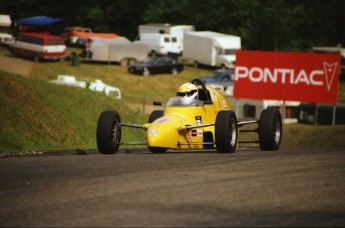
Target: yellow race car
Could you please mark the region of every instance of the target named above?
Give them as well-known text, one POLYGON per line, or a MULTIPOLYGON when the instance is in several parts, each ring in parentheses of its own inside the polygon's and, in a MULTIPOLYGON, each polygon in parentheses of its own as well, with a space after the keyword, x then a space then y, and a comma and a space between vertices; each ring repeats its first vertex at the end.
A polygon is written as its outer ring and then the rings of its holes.
MULTIPOLYGON (((121 123, 121 119, 118 112, 114 111, 103 111, 99 116, 96 133, 98 150, 103 154, 113 154, 117 152, 120 145, 146 145, 151 152, 156 153, 165 153, 168 149, 183 150, 188 150, 215 149, 220 153, 233 153, 239 143, 259 143, 261 150, 278 150, 282 137, 282 120, 280 112, 275 109, 266 109, 262 111, 259 120, 252 120, 239 122, 233 110, 231 105, 224 95, 217 90, 207 86, 199 79, 195 79, 190 83, 186 83, 181 86, 176 96, 169 99, 165 106, 164 110, 156 110, 152 112, 147 123, 141 125, 121 123), (123 127, 142 128, 146 133, 146 142, 121 142, 121 130, 123 127), (252 141, 238 141, 238 136, 239 132, 258 132, 258 140, 252 141), (240 131, 239 128, 248 124, 253 124, 258 125, 257 129, 240 131)), ((154 102, 155 105, 163 105, 159 102, 154 102)))

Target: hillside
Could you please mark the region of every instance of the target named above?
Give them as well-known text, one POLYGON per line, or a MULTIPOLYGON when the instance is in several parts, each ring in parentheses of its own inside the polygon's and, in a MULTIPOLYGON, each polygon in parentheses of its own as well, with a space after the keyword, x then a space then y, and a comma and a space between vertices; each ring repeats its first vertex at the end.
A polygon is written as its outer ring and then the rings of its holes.
MULTIPOLYGON (((1 128, 0 132, 0 152, 9 151, 35 150, 54 149, 96 149, 96 143, 95 137, 97 120, 100 113, 104 110, 117 110, 122 114, 121 118, 126 121, 133 122, 144 122, 142 113, 133 111, 121 102, 112 99, 102 94, 79 88, 75 88, 50 84, 40 80, 34 79, 28 79, 21 76, 0 71, 0 103, 1 107, 0 116, 0 124, 1 128)), ((139 135, 132 132, 125 135, 124 139, 130 140, 134 138, 144 140, 139 135)))

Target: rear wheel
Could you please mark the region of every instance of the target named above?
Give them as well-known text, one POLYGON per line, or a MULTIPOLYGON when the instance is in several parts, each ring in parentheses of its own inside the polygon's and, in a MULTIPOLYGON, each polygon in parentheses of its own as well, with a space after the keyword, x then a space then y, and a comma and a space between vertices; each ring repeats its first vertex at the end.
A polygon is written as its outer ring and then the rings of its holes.
POLYGON ((127 58, 122 58, 120 61, 120 65, 123 66, 127 66, 129 61, 128 60, 127 58))
POLYGON ((195 62, 193 63, 195 68, 198 68, 199 67, 199 63, 197 61, 193 61, 195 62))
POLYGON ((279 149, 282 138, 282 120, 281 115, 279 111, 275 109, 266 109, 261 112, 261 113, 259 121, 259 143, 261 150, 277 150, 279 149))
POLYGON ((131 65, 137 63, 137 60, 133 58, 132 58, 130 59, 129 60, 128 65, 131 65))
POLYGON ((121 140, 121 127, 116 124, 121 123, 121 120, 119 114, 115 111, 103 111, 100 115, 98 120, 96 136, 97 138, 97 144, 99 152, 103 154, 115 154, 118 150, 121 140))
POLYGON ((11 48, 9 49, 11 57, 16 57, 17 56, 16 51, 14 48, 11 48))
POLYGON ((33 58, 34 62, 39 62, 40 60, 40 58, 38 54, 34 54, 33 58))
POLYGON ((150 51, 149 56, 157 56, 157 54, 155 50, 151 50, 151 53, 150 51))
POLYGON ((237 120, 236 116, 234 112, 229 110, 223 110, 219 111, 216 118, 215 129, 215 136, 216 148, 219 153, 233 153, 235 150, 237 146, 238 133, 237 124, 237 120))

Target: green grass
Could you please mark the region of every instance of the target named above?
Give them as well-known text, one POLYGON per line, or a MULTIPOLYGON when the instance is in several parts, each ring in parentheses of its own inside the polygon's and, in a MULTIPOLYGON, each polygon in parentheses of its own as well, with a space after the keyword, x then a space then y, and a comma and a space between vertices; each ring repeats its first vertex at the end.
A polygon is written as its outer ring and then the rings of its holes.
POLYGON ((192 80, 193 78, 206 75, 207 70, 194 68, 190 66, 185 66, 186 70, 175 76, 170 74, 154 75, 148 77, 144 77, 140 75, 135 75, 128 73, 127 68, 116 65, 83 63, 79 66, 71 66, 69 62, 54 62, 50 63, 33 63, 33 69, 29 77, 46 81, 49 80, 56 79, 57 75, 70 75, 74 76, 79 80, 90 80, 100 79, 105 83, 117 87, 121 90, 123 98, 122 101, 126 103, 132 103, 141 105, 145 98, 146 102, 151 104, 154 101, 158 100, 165 102, 173 94, 175 94, 179 86, 184 83, 192 80))
POLYGON ((318 125, 318 126, 302 124, 285 124, 284 129, 283 138, 281 146, 284 148, 345 148, 345 139, 344 141, 345 133, 345 125, 327 126, 318 125))
MULTIPOLYGON (((0 102, 1 106, 0 117, 1 134, 0 141, 0 151, 44 150, 51 149, 96 149, 96 143, 95 135, 98 116, 104 110, 117 110, 122 114, 121 117, 125 122, 140 123, 144 123, 145 121, 141 112, 132 110, 122 102, 110 98, 101 93, 94 92, 79 88, 75 88, 50 84, 44 81, 35 79, 30 79, 0 71, 0 102)), ((124 132, 124 141, 139 140, 144 141, 144 134, 140 131, 133 131, 133 129, 127 129, 128 133, 124 132)))

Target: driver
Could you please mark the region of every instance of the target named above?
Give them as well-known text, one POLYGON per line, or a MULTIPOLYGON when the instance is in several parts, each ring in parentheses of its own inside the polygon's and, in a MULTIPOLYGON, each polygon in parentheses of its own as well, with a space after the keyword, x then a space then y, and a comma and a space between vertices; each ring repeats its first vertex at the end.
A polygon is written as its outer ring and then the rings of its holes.
POLYGON ((194 84, 190 83, 183 83, 179 88, 178 93, 177 91, 177 96, 180 97, 181 103, 184 105, 190 105, 196 103, 196 102, 198 99, 198 89, 194 84))

